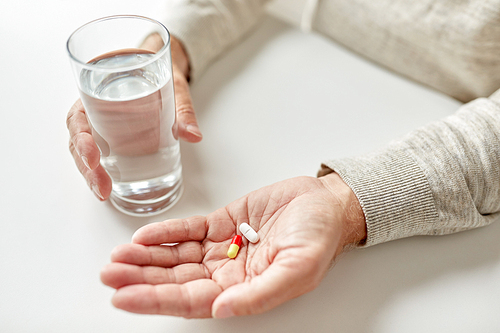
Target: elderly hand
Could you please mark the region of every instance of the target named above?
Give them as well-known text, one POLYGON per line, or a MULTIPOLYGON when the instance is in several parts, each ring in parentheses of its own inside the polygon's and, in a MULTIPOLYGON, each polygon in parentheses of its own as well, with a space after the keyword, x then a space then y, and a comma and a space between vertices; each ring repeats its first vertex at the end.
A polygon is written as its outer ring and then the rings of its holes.
POLYGON ((101 279, 106 285, 117 289, 112 301, 116 307, 130 312, 179 316, 190 318, 216 317, 220 318, 261 313, 312 290, 317 286, 325 275, 335 257, 348 245, 358 243, 366 237, 364 217, 359 203, 351 189, 334 173, 321 178, 303 177, 286 180, 258 190, 204 217, 199 216, 150 224, 138 230, 133 236, 132 243, 119 246, 112 252, 111 263, 104 267, 101 273, 101 279), (258 233, 261 240, 253 245, 244 238, 238 254, 234 260, 227 257, 228 248, 241 223, 249 223, 258 233))
MULTIPOLYGON (((112 187, 111 179, 104 169, 100 164, 100 153, 94 139, 91 134, 91 129, 87 119, 83 105, 79 98, 71 108, 67 116, 67 125, 70 135, 69 148, 79 170, 86 180, 89 186, 100 200, 105 200, 109 197, 112 187)), ((202 139, 202 135, 199 129, 191 100, 188 81, 189 69, 189 60, 180 42, 172 36, 171 43, 174 88, 175 92, 175 102, 177 121, 177 131, 179 137, 188 142, 198 142, 202 139)), ((160 36, 156 34, 152 34, 146 38, 141 48, 155 52, 161 49, 163 42, 160 36)))

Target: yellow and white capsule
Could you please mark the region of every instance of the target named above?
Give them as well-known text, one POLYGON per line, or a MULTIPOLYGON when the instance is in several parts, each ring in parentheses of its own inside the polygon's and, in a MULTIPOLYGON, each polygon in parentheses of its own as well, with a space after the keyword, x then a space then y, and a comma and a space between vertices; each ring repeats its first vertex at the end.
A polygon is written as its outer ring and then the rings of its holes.
POLYGON ((227 253, 228 257, 232 259, 236 257, 238 253, 242 242, 242 237, 239 235, 235 235, 237 236, 234 236, 230 245, 227 253))

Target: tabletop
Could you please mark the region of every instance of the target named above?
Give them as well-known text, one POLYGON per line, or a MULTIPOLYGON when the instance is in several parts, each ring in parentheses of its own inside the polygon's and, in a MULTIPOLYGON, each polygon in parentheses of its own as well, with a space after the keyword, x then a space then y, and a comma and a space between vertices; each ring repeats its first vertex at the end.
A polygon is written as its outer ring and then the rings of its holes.
POLYGON ((413 237, 350 252, 342 256, 317 289, 261 315, 218 320, 212 319, 190 320, 166 316, 132 314, 114 308, 110 301, 113 291, 100 282, 99 273, 114 246, 129 242, 135 230, 149 222, 209 213, 258 188, 288 178, 301 175, 314 176, 323 160, 364 154, 378 149, 416 128, 455 112, 461 103, 383 69, 317 34, 304 32, 271 16, 266 16, 251 34, 216 61, 192 87, 193 100, 204 139, 198 144, 181 144, 185 192, 177 205, 161 215, 145 218, 125 216, 110 205, 96 200, 75 167, 67 146, 66 113, 78 95, 65 49, 66 39, 73 30, 90 20, 113 14, 136 14, 160 19, 164 1, 52 1, 3 1, 0 5, 0 87, 2 114, 0 125, 1 184, 0 205, 0 332, 268 332, 500 332, 500 224, 452 235, 436 237, 413 237))

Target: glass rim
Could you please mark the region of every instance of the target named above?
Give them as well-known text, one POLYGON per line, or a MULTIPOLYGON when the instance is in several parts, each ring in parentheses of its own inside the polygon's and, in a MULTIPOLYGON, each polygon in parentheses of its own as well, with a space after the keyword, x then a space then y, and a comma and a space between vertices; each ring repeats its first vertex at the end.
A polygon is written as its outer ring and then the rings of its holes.
POLYGON ((89 70, 98 70, 102 72, 108 72, 112 73, 118 71, 131 70, 143 67, 155 62, 167 52, 170 46, 170 33, 166 27, 161 22, 144 16, 134 15, 112 15, 93 20, 84 24, 75 30, 69 37, 66 43, 66 49, 71 60, 77 63, 82 67, 89 70), (146 62, 126 67, 114 68, 105 67, 98 65, 92 65, 82 61, 72 54, 70 50, 70 42, 75 35, 82 30, 90 25, 104 21, 113 20, 115 19, 138 19, 148 21, 157 25, 166 32, 167 40, 159 51, 154 53, 153 57, 146 62))

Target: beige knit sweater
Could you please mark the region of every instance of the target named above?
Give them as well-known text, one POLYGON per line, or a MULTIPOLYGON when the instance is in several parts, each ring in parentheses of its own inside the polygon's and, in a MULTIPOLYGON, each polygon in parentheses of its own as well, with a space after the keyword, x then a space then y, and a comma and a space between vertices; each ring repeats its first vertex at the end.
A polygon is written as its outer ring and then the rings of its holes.
MULTIPOLYGON (((450 233, 486 225, 500 218, 500 91, 491 95, 500 85, 500 0, 430 0, 408 1, 386 0, 318 0, 312 19, 312 29, 328 36, 337 42, 373 61, 407 77, 445 93, 465 103, 454 115, 414 131, 401 140, 394 142, 383 151, 360 157, 325 161, 321 172, 337 172, 357 195, 365 214, 368 233, 367 246, 413 235, 434 235, 450 233)), ((183 42, 190 58, 192 80, 196 80, 210 63, 255 26, 262 14, 266 0, 182 0, 172 2, 164 22, 171 32, 183 42)))

